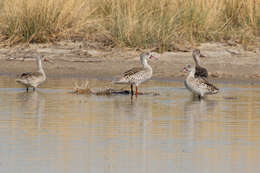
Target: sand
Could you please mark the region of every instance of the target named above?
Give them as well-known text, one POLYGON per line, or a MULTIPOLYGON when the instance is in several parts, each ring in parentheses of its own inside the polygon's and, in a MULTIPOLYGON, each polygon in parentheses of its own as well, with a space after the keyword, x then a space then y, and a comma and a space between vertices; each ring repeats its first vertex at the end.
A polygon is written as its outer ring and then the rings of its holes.
MULTIPOLYGON (((4 47, 0 48, 0 74, 3 75, 15 76, 20 73, 25 72, 32 71, 36 69, 35 61, 34 57, 39 54, 45 55, 44 68, 48 77, 69 77, 92 78, 111 80, 116 76, 120 74, 126 70, 136 66, 140 66, 139 59, 140 50, 138 50, 127 48, 111 48, 105 47, 97 43, 64 41, 53 44, 25 44, 12 47, 4 47)), ((235 80, 242 81, 260 81, 260 48, 257 47, 250 51, 245 51, 241 46, 237 45, 233 46, 225 43, 204 43, 197 47, 201 49, 201 52, 207 57, 202 60, 202 65, 208 69, 210 78, 214 80, 224 80, 231 81, 235 80)), ((162 54, 154 53, 158 58, 149 62, 153 68, 153 79, 162 79, 167 80, 184 79, 187 74, 181 72, 182 68, 187 64, 194 64, 193 60, 191 56, 191 49, 186 51, 170 52, 166 52, 162 54)))

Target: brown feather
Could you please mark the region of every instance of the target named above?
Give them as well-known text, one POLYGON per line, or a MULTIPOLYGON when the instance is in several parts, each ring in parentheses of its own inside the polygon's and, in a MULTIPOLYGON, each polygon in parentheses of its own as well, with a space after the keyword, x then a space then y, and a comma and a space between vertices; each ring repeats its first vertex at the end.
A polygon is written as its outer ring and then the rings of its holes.
POLYGON ((135 67, 123 73, 123 75, 124 77, 133 75, 145 69, 141 67, 135 67))
POLYGON ((23 79, 30 78, 34 76, 34 77, 38 77, 42 75, 42 73, 38 72, 24 72, 26 73, 22 73, 19 77, 21 79, 23 79))
POLYGON ((195 69, 195 76, 194 74, 195 78, 199 77, 203 77, 207 78, 208 77, 208 73, 206 68, 200 66, 196 66, 195 69))
POLYGON ((203 82, 204 83, 211 87, 215 90, 219 90, 217 87, 210 83, 204 78, 201 78, 201 79, 203 82))

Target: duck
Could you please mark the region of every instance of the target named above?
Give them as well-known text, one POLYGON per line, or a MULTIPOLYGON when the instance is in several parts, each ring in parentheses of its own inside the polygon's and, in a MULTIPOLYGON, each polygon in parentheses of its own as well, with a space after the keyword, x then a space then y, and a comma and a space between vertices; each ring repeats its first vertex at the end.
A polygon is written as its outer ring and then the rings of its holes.
POLYGON ((25 86, 27 91, 27 93, 30 87, 34 89, 33 90, 34 92, 36 88, 46 80, 46 75, 43 69, 42 63, 43 55, 39 55, 37 56, 36 57, 37 67, 37 71, 33 72, 25 72, 17 76, 16 81, 16 82, 21 84, 25 86))
POLYGON ((191 92, 199 97, 199 99, 203 98, 207 95, 211 95, 216 94, 219 92, 219 89, 215 86, 209 82, 205 78, 201 77, 195 77, 196 69, 196 68, 190 65, 186 65, 183 69, 184 72, 189 72, 189 74, 186 79, 184 83, 186 88, 191 92))
POLYGON ((137 97, 138 93, 138 86, 142 83, 148 80, 152 77, 153 72, 152 67, 148 64, 147 60, 150 59, 155 58, 155 56, 153 56, 151 52, 144 52, 140 54, 140 60, 142 67, 133 67, 133 68, 126 71, 122 74, 120 78, 112 82, 115 84, 129 84, 131 88, 131 95, 134 95, 133 86, 134 84, 136 88, 136 92, 135 93, 137 97))
POLYGON ((200 63, 200 58, 206 57, 202 54, 201 55, 200 49, 194 49, 192 52, 192 56, 194 60, 195 64, 195 77, 199 77, 208 78, 208 73, 207 69, 201 66, 200 63))

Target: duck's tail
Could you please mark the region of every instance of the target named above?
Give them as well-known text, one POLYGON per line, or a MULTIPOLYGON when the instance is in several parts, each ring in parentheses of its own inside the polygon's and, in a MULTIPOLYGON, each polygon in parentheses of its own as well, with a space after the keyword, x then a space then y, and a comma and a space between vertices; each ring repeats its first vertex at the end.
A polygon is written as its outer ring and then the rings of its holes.
POLYGON ((125 84, 129 82, 123 77, 122 78, 118 78, 113 80, 112 83, 113 84, 125 84))
POLYGON ((212 91, 212 92, 210 93, 215 94, 219 93, 219 90, 216 86, 212 91))

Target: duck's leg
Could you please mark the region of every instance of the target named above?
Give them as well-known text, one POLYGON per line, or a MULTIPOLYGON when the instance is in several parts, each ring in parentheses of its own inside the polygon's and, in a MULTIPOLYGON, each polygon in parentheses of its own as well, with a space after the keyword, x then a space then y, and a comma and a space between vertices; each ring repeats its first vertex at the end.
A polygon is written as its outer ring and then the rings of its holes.
POLYGON ((134 93, 133 92, 133 85, 131 83, 131 95, 132 97, 134 93))
POLYGON ((199 100, 204 99, 204 95, 199 95, 199 100))

